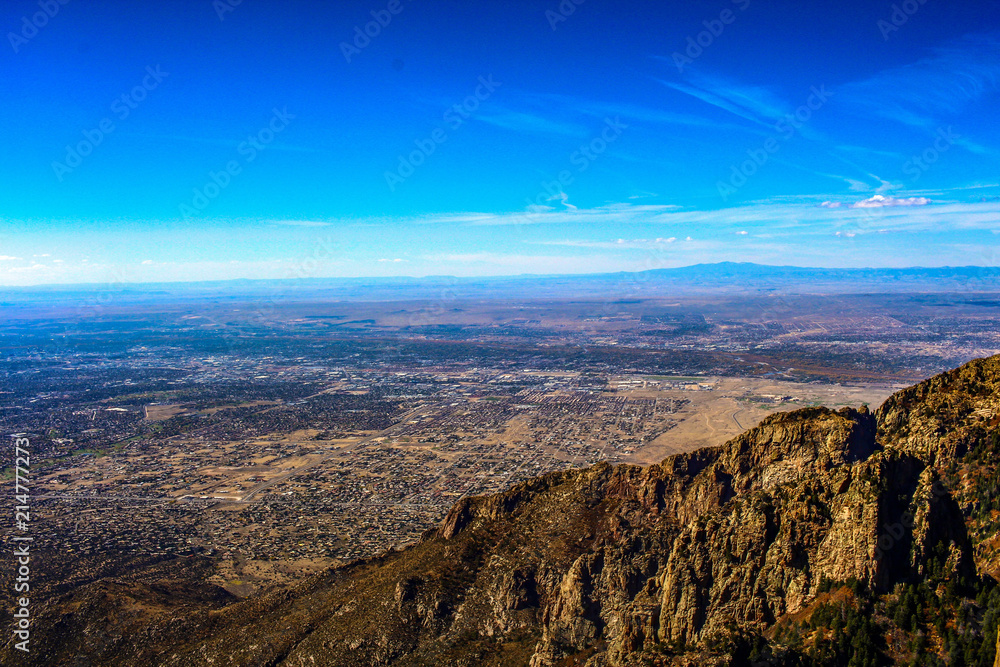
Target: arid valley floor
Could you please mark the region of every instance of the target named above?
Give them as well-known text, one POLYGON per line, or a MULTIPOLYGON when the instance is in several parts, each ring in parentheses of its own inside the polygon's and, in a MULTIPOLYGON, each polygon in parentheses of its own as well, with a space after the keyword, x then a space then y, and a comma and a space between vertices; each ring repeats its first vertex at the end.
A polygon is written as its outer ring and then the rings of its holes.
POLYGON ((723 443, 772 413, 811 405, 876 407, 895 390, 953 365, 1000 349, 1000 304, 991 295, 921 295, 793 297, 509 301, 453 298, 410 301, 281 303, 264 311, 252 302, 181 301, 129 304, 127 299, 82 313, 69 307, 6 307, 0 412, 2 432, 30 438, 33 523, 41 559, 37 580, 41 595, 62 591, 96 578, 179 558, 201 555, 214 564, 203 576, 241 596, 292 584, 311 572, 413 541, 437 523, 458 498, 492 492, 541 473, 604 461, 648 464, 671 454, 723 443))

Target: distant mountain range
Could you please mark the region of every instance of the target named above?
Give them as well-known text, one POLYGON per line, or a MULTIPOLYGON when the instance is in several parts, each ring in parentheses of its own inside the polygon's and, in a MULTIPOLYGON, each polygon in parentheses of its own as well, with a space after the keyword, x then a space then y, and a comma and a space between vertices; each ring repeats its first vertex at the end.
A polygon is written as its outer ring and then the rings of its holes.
POLYGON ((129 283, 3 287, 0 306, 71 303, 100 294, 113 294, 117 304, 258 299, 279 296, 284 300, 310 300, 383 301, 436 299, 447 293, 449 298, 524 299, 551 298, 649 298, 697 295, 756 294, 835 294, 867 292, 1000 292, 1000 267, 876 268, 817 268, 727 262, 638 272, 567 275, 528 275, 466 278, 447 276, 356 278, 307 278, 158 283, 129 283))

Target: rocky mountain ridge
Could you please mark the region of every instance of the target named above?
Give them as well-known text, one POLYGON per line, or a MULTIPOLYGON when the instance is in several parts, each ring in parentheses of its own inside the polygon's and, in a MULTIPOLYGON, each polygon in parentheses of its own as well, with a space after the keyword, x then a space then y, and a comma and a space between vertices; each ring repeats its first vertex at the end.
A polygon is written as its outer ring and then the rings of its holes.
POLYGON ((165 597, 170 583, 98 582, 44 603, 37 635, 49 637, 28 664, 106 665, 502 665, 615 667, 639 665, 820 664, 889 664, 994 665, 998 658, 996 628, 1000 607, 1000 437, 1000 356, 975 361, 895 394, 877 411, 815 408, 773 415, 723 446, 675 456, 648 467, 602 465, 543 475, 496 495, 459 500, 441 524, 411 547, 328 571, 294 590, 237 602, 205 590, 165 597))

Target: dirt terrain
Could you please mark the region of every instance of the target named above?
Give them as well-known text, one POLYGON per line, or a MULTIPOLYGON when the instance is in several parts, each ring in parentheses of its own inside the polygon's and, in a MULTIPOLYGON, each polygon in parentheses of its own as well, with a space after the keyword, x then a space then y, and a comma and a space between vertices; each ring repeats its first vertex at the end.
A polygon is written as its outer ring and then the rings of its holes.
POLYGON ((638 389, 627 393, 637 396, 682 398, 689 402, 676 414, 679 424, 634 453, 626 461, 643 465, 655 463, 672 454, 693 451, 702 447, 720 445, 757 424, 770 414, 789 411, 808 406, 821 405, 836 408, 847 406, 858 408, 864 403, 874 409, 902 386, 881 384, 865 385, 848 385, 817 383, 807 384, 783 381, 725 377, 699 378, 699 383, 713 388, 671 389, 638 389))

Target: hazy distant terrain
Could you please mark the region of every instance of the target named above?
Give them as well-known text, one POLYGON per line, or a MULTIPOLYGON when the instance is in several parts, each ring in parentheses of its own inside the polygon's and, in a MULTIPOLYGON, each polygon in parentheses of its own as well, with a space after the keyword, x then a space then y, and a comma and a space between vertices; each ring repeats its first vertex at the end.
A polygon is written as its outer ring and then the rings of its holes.
POLYGON ((37 566, 35 593, 42 600, 108 577, 156 578, 185 564, 182 577, 241 598, 295 585, 313 572, 415 541, 462 498, 497 492, 542 474, 604 463, 655 463, 670 455, 721 444, 773 414, 816 405, 876 408, 892 391, 966 361, 1000 351, 1000 292, 929 290, 929 274, 898 272, 898 291, 861 291, 861 273, 836 274, 831 287, 798 294, 798 278, 817 279, 806 270, 724 265, 648 275, 523 278, 492 281, 371 281, 367 283, 250 283, 39 289, 7 293, 0 308, 0 432, 31 439, 37 566), (693 286, 680 279, 693 273, 713 277, 693 286))
POLYGON ((833 269, 723 262, 678 268, 590 275, 533 275, 467 278, 444 276, 413 278, 332 278, 292 277, 286 280, 241 280, 183 283, 129 283, 121 281, 88 285, 61 285, 5 288, 0 306, 80 306, 92 302, 107 306, 118 304, 165 304, 173 301, 196 302, 255 300, 288 300, 387 301, 476 299, 537 298, 625 298, 635 296, 654 298, 676 295, 704 295, 731 296, 745 294, 807 295, 812 294, 937 292, 1000 292, 1000 267, 978 267, 833 269))
POLYGON ((997 1, 677 2, 318 0, 172 0, 168 3, 5 0, 0 9, 7 50, 2 63, 0 263, 0 495, 8 499, 0 577, 8 630, 0 665, 448 667, 1000 667, 1000 131, 1000 14, 997 1))

